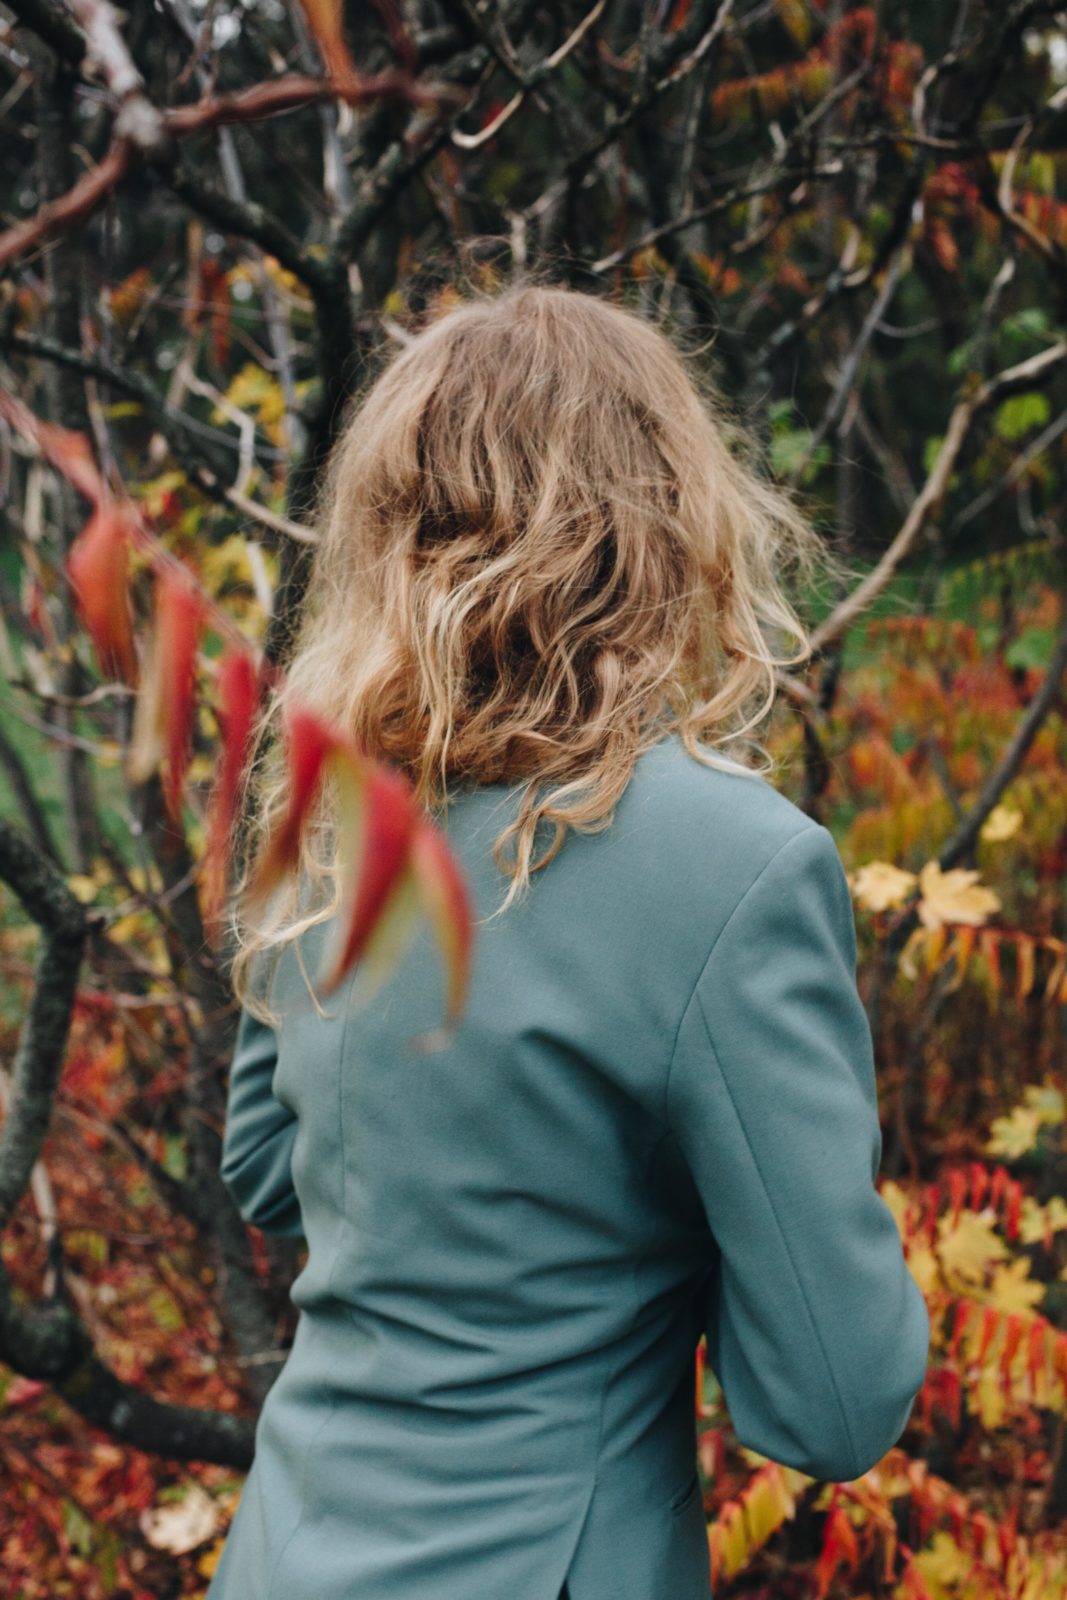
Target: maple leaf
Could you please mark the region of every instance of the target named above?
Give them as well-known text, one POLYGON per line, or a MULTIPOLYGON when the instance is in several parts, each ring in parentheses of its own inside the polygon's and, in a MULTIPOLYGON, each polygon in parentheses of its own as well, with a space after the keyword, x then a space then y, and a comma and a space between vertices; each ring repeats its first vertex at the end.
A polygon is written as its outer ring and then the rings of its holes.
POLYGON ((978 870, 955 868, 943 873, 936 859, 926 863, 918 876, 921 896, 918 909, 920 920, 928 929, 936 929, 947 923, 962 923, 975 926, 984 924, 990 914, 1000 909, 1001 902, 995 892, 977 883, 978 870))
POLYGON ((1044 1285, 1029 1278, 1030 1262, 1025 1256, 1020 1256, 1006 1265, 998 1266, 995 1270, 989 1292, 989 1302, 1005 1312, 1020 1312, 1029 1316, 1044 1297, 1044 1285))
POLYGON ((1030 1195, 1023 1199, 1019 1239, 1022 1244, 1031 1244, 1043 1241, 1047 1235, 1067 1228, 1067 1205, 1061 1195, 1054 1194, 1046 1206, 1040 1206, 1030 1195))
POLYGON ((992 1217, 964 1210, 954 1226, 949 1215, 942 1216, 938 1222, 938 1251, 943 1271, 947 1279, 957 1278, 971 1284, 983 1282, 988 1268, 1009 1255, 1005 1243, 994 1231, 992 1217))
POLYGON ((1040 1118, 1039 1112, 1017 1105, 1008 1115, 995 1118, 991 1125, 991 1135, 984 1147, 986 1153, 1015 1161, 1033 1149, 1037 1141, 1040 1118))
POLYGON ((873 861, 865 864, 856 871, 851 880, 853 894, 858 903, 865 909, 875 912, 880 912, 903 904, 917 882, 915 874, 883 861, 873 861))

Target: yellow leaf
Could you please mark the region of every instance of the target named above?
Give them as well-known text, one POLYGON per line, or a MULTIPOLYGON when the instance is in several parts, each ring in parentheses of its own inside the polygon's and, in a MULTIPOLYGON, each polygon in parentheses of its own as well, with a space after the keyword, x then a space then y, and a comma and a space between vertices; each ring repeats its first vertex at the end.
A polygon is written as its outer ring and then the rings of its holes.
POLYGON ((1041 1242, 1049 1232, 1055 1233, 1067 1227, 1067 1207, 1061 1195, 1055 1193, 1046 1206, 1041 1206, 1030 1196, 1025 1196, 1022 1203, 1020 1223, 1020 1241, 1026 1245, 1041 1242))
POLYGON ((1024 1092, 1024 1099, 1029 1106, 1038 1112, 1042 1123, 1056 1124, 1067 1119, 1067 1097, 1062 1090, 1046 1083, 1042 1085, 1029 1085, 1024 1092))
POLYGON ((942 1283, 941 1270, 936 1256, 930 1246, 923 1244, 913 1244, 908 1253, 907 1259, 909 1268, 923 1292, 929 1294, 936 1290, 942 1283))
POLYGON ((989 1292, 989 1300, 1004 1312, 1020 1312, 1029 1316, 1044 1297, 1044 1285, 1029 1278, 1030 1262, 1025 1256, 1020 1256, 1005 1266, 997 1266, 989 1292))
POLYGON ((1000 899, 994 892, 978 884, 979 873, 975 870, 956 868, 943 873, 937 861, 926 862, 919 875, 921 897, 918 908, 920 920, 926 928, 935 929, 948 922, 983 925, 990 914, 1000 909, 1000 899))
POLYGON ((218 1566, 224 1545, 226 1541, 224 1537, 215 1541, 196 1562, 196 1570, 198 1575, 210 1579, 214 1574, 218 1566))
POLYGON ((867 910, 878 912, 903 905, 917 882, 916 874, 898 868, 887 862, 872 861, 859 868, 850 880, 853 894, 858 904, 867 910))
POLYGON ((1000 1427, 1006 1411, 1006 1394, 995 1366, 988 1364, 981 1374, 973 1390, 972 1399, 975 1404, 983 1427, 988 1431, 1000 1427))
POLYGON ((984 1146, 986 1153, 1015 1161, 1031 1150, 1036 1144, 1040 1118, 1039 1112, 1016 1106, 1011 1113, 994 1119, 991 1125, 991 1136, 984 1146))
POLYGON ((957 1584, 967 1579, 973 1567, 973 1560, 962 1551, 948 1532, 941 1530, 934 1533, 930 1546, 917 1554, 913 1560, 928 1587, 938 1596, 946 1590, 954 1591, 957 1584))
POLYGON ((1023 821, 1022 813, 1003 804, 998 804, 991 811, 980 831, 980 838, 992 842, 1000 842, 1010 837, 1017 832, 1023 821))
POLYGON ((904 1230, 904 1220, 909 1202, 908 1197, 900 1185, 891 1179, 887 1179, 882 1182, 879 1190, 881 1197, 892 1214, 902 1235, 904 1230))
POLYGON ((950 1214, 943 1215, 938 1222, 938 1254, 947 1279, 955 1277, 971 1284, 983 1282, 988 1268, 1008 1255, 1007 1247, 994 1230, 992 1220, 986 1215, 964 1209, 954 1227, 950 1214))
MULTIPOLYGON (((285 412, 285 398, 280 384, 262 367, 252 362, 246 362, 234 377, 226 392, 226 399, 239 410, 253 411, 266 429, 283 420, 285 412)), ((225 408, 215 407, 211 417, 217 424, 229 420, 225 408)))

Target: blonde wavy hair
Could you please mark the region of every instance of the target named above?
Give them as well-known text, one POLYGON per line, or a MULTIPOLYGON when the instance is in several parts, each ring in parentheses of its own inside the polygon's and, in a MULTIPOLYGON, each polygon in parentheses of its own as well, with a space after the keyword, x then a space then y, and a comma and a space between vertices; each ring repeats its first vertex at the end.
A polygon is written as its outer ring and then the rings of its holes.
MULTIPOLYGON (((319 538, 289 660, 259 714, 244 810, 247 838, 261 845, 276 827, 290 797, 278 733, 289 707, 307 707, 354 737, 368 754, 403 771, 425 811, 437 820, 458 787, 525 783, 513 818, 493 844, 494 861, 511 882, 499 916, 557 854, 568 827, 592 833, 608 826, 640 752, 675 729, 695 760, 761 776, 773 762, 746 737, 773 708, 777 670, 811 656, 807 633, 785 589, 786 580, 837 571, 836 560, 791 495, 761 472, 753 446, 698 363, 640 314, 587 293, 525 281, 469 294, 414 334, 352 405, 328 464, 314 518, 319 538), (533 860, 535 832, 543 818, 556 830, 546 853, 533 860), (793 654, 776 654, 775 632, 797 641, 793 654)), ((230 974, 239 1000, 266 1017, 247 976, 252 962, 335 913, 342 880, 330 782, 302 839, 300 869, 267 918, 244 916, 240 898, 253 863, 246 859, 232 903, 236 951, 230 974)))

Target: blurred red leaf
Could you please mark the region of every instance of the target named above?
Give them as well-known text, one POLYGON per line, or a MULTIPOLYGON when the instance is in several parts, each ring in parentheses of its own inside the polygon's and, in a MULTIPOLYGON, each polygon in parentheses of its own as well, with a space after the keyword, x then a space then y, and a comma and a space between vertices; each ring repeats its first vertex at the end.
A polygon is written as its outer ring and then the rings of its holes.
POLYGON ((340 937, 334 940, 320 976, 323 995, 331 995, 358 960, 366 954, 369 941, 382 922, 384 912, 410 864, 412 843, 417 817, 408 783, 397 773, 368 761, 345 742, 339 740, 331 752, 341 780, 346 851, 348 858, 347 887, 338 923, 340 937))
POLYGON ((203 913, 207 925, 217 924, 226 895, 228 859, 240 785, 259 696, 260 670, 249 651, 236 646, 226 648, 219 664, 216 677, 217 713, 222 735, 208 817, 207 840, 202 867, 204 891, 203 913))
POLYGON ((153 627, 144 679, 136 706, 127 767, 131 782, 143 782, 165 762, 163 792, 169 817, 176 825, 180 823, 182 795, 192 736, 195 707, 194 691, 197 647, 206 613, 206 601, 183 566, 167 566, 156 578, 153 627))
POLYGON ((108 678, 117 678, 134 687, 138 680, 138 668, 129 591, 129 558, 132 536, 130 513, 112 501, 98 506, 69 550, 65 565, 74 593, 80 618, 92 638, 102 673, 108 678))
POLYGON ((371 760, 351 739, 330 729, 316 714, 297 708, 289 713, 286 744, 290 783, 289 805, 253 871, 246 893, 249 907, 260 904, 299 863, 301 834, 328 769, 336 780, 341 811, 342 847, 346 868, 340 908, 319 975, 320 994, 329 996, 357 962, 363 961, 373 977, 382 977, 408 940, 420 902, 427 911, 448 967, 448 1015, 453 1021, 463 1007, 468 981, 472 925, 464 881, 445 841, 420 811, 407 781, 401 774, 371 760))

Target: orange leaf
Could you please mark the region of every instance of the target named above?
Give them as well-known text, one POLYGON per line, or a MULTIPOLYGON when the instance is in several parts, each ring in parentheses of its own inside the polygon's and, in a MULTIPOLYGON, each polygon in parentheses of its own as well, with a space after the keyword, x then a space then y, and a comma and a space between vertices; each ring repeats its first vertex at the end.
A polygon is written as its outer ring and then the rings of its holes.
POLYGON ((999 1360, 999 1367, 1002 1384, 1006 1387, 1010 1386, 1012 1374, 1011 1370, 1013 1359, 1020 1343, 1025 1325, 1024 1319, 1018 1312, 1008 1314, 1006 1321, 1006 1334, 999 1360))
POLYGON ((130 515, 111 501, 98 506, 70 548, 64 565, 75 595, 79 615, 92 639, 103 676, 119 679, 132 687, 137 683, 138 671, 129 590, 129 558, 131 542, 130 515))
POLYGON ((356 69, 348 50, 343 31, 343 0, 301 0, 309 26, 319 46, 328 76, 341 87, 352 84, 357 78, 356 69))
POLYGON ((54 424, 36 421, 35 433, 38 445, 46 457, 87 500, 98 506, 104 505, 109 497, 109 493, 96 465, 90 445, 84 434, 54 424))
POLYGON ((1022 1184, 1017 1180, 1013 1180, 1007 1185, 1004 1223, 1006 1233, 1009 1239, 1014 1240, 1018 1238, 1019 1232, 1021 1205, 1023 1194, 1022 1184))
POLYGON ((1000 1311, 994 1306, 988 1304, 983 1311, 981 1327, 981 1334, 976 1359, 977 1364, 981 1366, 985 1359, 1002 1320, 1000 1311))
POLYGON ((1027 997, 1033 988, 1036 974, 1035 941, 1024 933, 1020 933, 1016 940, 1016 997, 1020 1002, 1027 997))
POLYGON ((184 777, 188 762, 195 711, 195 675, 197 650, 206 607, 186 568, 168 565, 156 578, 154 621, 147 666, 135 709, 128 764, 131 781, 143 782, 166 761, 163 789, 169 818, 177 825, 180 821, 184 777))
POLYGON ((949 1351, 949 1358, 954 1361, 958 1359, 959 1348, 963 1334, 975 1309, 975 1303, 970 1300, 961 1298, 956 1303, 954 1324, 949 1351))
POLYGON ((953 947, 956 959, 957 973, 958 978, 962 981, 967 969, 975 944, 977 936, 977 926, 970 924, 961 924, 956 927, 954 936, 953 947))
POLYGON ((1032 1322, 1029 1334, 1027 1367, 1032 1395, 1036 1393, 1038 1374, 1045 1369, 1047 1358, 1047 1340, 1050 1326, 1042 1317, 1035 1317, 1032 1322))
POLYGON ((216 924, 226 897, 227 865, 240 783, 259 695, 259 670, 249 651, 230 645, 219 663, 216 680, 218 699, 217 716, 222 730, 222 740, 216 768, 216 779, 211 799, 205 852, 202 867, 205 887, 204 914, 206 924, 216 924))

